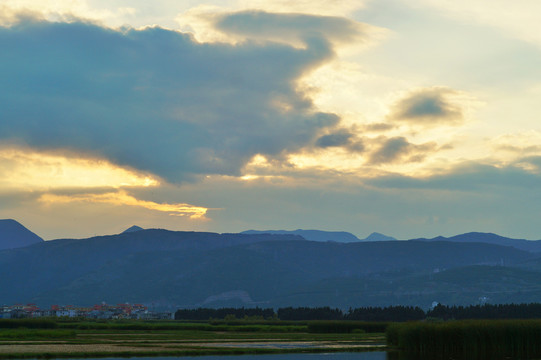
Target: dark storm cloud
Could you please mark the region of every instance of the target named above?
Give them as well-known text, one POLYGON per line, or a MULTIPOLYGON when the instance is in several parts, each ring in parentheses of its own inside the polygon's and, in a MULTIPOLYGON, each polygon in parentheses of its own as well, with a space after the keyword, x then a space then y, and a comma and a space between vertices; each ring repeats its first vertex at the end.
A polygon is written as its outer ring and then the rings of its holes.
MULTIPOLYGON (((340 119, 334 114, 317 112, 310 99, 295 87, 296 80, 308 70, 330 59, 333 55, 333 49, 324 34, 328 29, 334 39, 358 36, 354 28, 326 29, 327 23, 315 16, 302 16, 309 25, 300 24, 296 33, 308 32, 305 47, 301 49, 269 42, 248 42, 235 46, 223 44, 200 44, 187 34, 156 28, 117 31, 82 22, 52 23, 25 18, 9 28, 0 28, 0 46, 3 50, 0 60, 0 141, 11 141, 39 149, 64 149, 107 158, 116 163, 155 173, 172 181, 181 181, 194 175, 207 173, 236 174, 252 156, 258 153, 273 157, 296 150, 313 143, 321 131, 334 127, 340 119), (321 26, 320 31, 314 34, 316 26, 321 26)), ((294 27, 290 16, 263 14, 264 19, 270 17, 277 30, 282 24, 288 29, 294 27)), ((236 14, 221 18, 225 28, 233 26, 236 14)), ((241 25, 246 30, 258 24, 241 25)))
POLYGON ((399 162, 415 162, 422 161, 426 155, 436 149, 436 145, 433 143, 429 143, 418 145, 410 143, 405 137, 394 137, 392 138, 382 138, 383 142, 376 151, 371 154, 370 161, 371 164, 379 164, 399 162))
POLYGON ((436 88, 428 88, 417 90, 409 94, 394 105, 389 118, 395 121, 406 122, 428 126, 438 124, 453 124, 462 123, 464 116, 461 106, 451 100, 449 96, 457 93, 449 88, 434 87, 436 88))

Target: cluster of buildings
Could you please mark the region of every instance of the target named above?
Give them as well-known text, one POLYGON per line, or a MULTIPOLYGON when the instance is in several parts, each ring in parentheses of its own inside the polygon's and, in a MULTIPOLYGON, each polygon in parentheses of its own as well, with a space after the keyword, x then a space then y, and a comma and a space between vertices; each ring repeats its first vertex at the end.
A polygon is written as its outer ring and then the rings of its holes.
POLYGON ((123 304, 111 305, 104 303, 90 307, 82 307, 70 305, 61 306, 57 305, 53 305, 48 309, 41 309, 35 304, 20 304, 0 306, 0 319, 29 318, 54 317, 84 318, 91 319, 135 319, 150 320, 173 319, 175 313, 161 313, 149 311, 147 307, 141 304, 123 304))

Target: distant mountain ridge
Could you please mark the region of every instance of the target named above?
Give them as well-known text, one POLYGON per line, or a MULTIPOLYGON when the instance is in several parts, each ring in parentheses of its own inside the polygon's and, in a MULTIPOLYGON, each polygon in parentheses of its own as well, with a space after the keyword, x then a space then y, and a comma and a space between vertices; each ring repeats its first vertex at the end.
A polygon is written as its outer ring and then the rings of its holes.
POLYGON ((519 249, 531 252, 541 252, 541 240, 531 240, 507 238, 493 233, 473 232, 462 234, 450 237, 439 236, 431 239, 418 239, 416 240, 431 241, 439 241, 464 242, 476 242, 492 244, 504 246, 510 246, 519 249))
POLYGON ((372 232, 368 237, 363 240, 366 241, 393 241, 397 240, 396 238, 382 234, 377 232, 372 232))
POLYGON ((34 244, 39 243, 45 241, 40 237, 32 232, 18 222, 12 219, 4 219, 0 221, 0 250, 7 249, 11 249, 23 247, 34 244))
POLYGON ((356 242, 360 241, 356 236, 348 232, 338 231, 334 232, 330 231, 312 230, 308 230, 298 229, 290 231, 286 230, 266 230, 262 231, 254 230, 250 230, 241 232, 241 234, 271 234, 292 235, 296 235, 300 236, 305 239, 311 241, 321 241, 319 242, 331 241, 347 243, 352 242, 356 242))
POLYGON ((356 236, 348 232, 340 231, 305 230, 301 229, 287 231, 289 230, 251 230, 240 232, 243 234, 291 234, 300 236, 307 240, 323 242, 330 241, 344 243, 349 243, 363 241, 387 241, 396 240, 395 238, 374 232, 365 239, 361 240, 356 236))
MULTIPOLYGON (((410 305, 426 307, 435 301, 446 304, 475 304, 478 299, 489 299, 490 303, 533 302, 541 298, 541 255, 537 251, 538 241, 516 240, 488 233, 470 233, 449 237, 398 241, 378 233, 371 234, 366 242, 348 233, 311 230, 242 233, 238 234, 132 228, 119 234, 81 239, 40 240, 28 246, 0 250, 0 274, 10 274, 0 277, 0 303, 34 303, 46 307, 52 304, 90 305, 104 301, 108 303, 142 303, 163 309, 199 307, 250 306, 274 307, 295 306, 327 306, 343 308, 365 306, 410 305)), ((17 233, 25 232, 23 226, 12 220, 0 222, 0 229, 17 229, 17 233)))
POLYGON ((0 251, 0 273, 11 274, 0 278, 0 302, 5 303, 32 302, 44 307, 53 304, 71 304, 84 305, 102 302, 113 303, 125 302, 150 304, 162 308, 209 306, 213 307, 234 306, 333 306, 337 307, 390 305, 397 304, 427 306, 433 302, 458 303, 490 293, 493 298, 500 292, 513 300, 525 299, 524 295, 541 296, 541 290, 532 293, 532 284, 541 282, 541 261, 528 252, 503 246, 475 242, 465 243, 442 241, 360 241, 347 243, 307 241, 300 236, 291 234, 222 234, 203 232, 183 232, 154 229, 77 240, 69 239, 47 241, 31 246, 0 251), (517 294, 499 290, 497 277, 484 276, 482 283, 467 275, 477 272, 488 273, 503 266, 507 269, 517 294), (461 289, 470 289, 467 298, 459 297, 461 289), (520 266, 531 270, 519 271, 520 266))

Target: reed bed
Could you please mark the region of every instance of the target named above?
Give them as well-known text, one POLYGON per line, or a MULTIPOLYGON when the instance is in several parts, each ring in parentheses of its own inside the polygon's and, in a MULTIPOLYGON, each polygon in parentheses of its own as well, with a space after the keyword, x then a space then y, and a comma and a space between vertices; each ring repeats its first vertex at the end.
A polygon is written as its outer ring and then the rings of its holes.
POLYGON ((417 354, 424 358, 436 359, 444 359, 459 358, 464 360, 485 358, 494 359, 503 359, 507 358, 524 359, 541 358, 541 320, 465 320, 434 323, 426 322, 417 322, 397 324, 393 324, 388 327, 386 332, 388 345, 397 348, 407 354, 417 354))

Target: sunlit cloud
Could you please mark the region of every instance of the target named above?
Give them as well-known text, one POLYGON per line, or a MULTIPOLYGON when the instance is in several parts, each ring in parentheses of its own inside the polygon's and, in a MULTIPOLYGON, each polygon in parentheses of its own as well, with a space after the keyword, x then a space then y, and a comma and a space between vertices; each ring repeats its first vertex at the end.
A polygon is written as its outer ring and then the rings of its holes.
POLYGON ((85 194, 67 195, 45 194, 38 199, 43 204, 49 205, 78 202, 111 204, 118 206, 130 206, 144 208, 150 210, 167 213, 173 216, 185 216, 195 220, 205 219, 205 215, 209 209, 207 208, 184 203, 157 203, 152 201, 140 200, 122 190, 117 192, 112 192, 101 194, 85 194))
POLYGON ((371 72, 363 67, 360 63, 343 60, 339 58, 316 69, 302 80, 300 86, 309 93, 317 107, 323 111, 333 112, 341 117, 343 125, 356 126, 366 126, 377 125, 371 129, 378 131, 389 129, 390 124, 386 124, 386 129, 381 129, 382 122, 389 110, 389 104, 393 99, 389 99, 392 95, 412 86, 409 82, 405 80, 371 72))
POLYGON ((536 154, 541 154, 541 132, 534 130, 525 131, 517 133, 505 134, 496 137, 490 140, 491 145, 495 150, 507 152, 511 154, 522 156, 536 154))
POLYGON ((39 152, 32 149, 13 148, 0 148, 0 183, 2 191, 42 191, 52 189, 81 188, 97 188, 110 187, 114 188, 129 187, 154 187, 161 184, 156 177, 133 170, 117 166, 103 159, 92 159, 73 154, 66 155, 48 152, 39 152))
POLYGON ((136 12, 136 8, 128 7, 104 8, 98 8, 90 6, 87 1, 83 0, 4 0, 0 6, 0 25, 8 25, 14 22, 20 14, 26 13, 40 16, 50 21, 67 21, 79 18, 105 23, 109 22, 118 25, 118 19, 128 15, 132 15, 136 12))
POLYGON ((369 0, 301 0, 297 1, 279 0, 239 0, 236 5, 237 6, 244 9, 262 9, 267 11, 289 13, 301 13, 317 15, 348 16, 353 12, 361 9, 365 7, 369 0))
POLYGON ((338 45, 345 46, 350 45, 356 48, 362 48, 382 38, 385 33, 384 29, 358 22, 342 16, 335 16, 308 13, 266 11, 266 9, 227 9, 213 5, 203 4, 188 10, 177 16, 176 20, 183 31, 191 32, 199 42, 223 42, 235 44, 246 41, 270 41, 289 44, 298 47, 305 47, 308 40, 321 39, 331 42, 334 46, 338 45))

